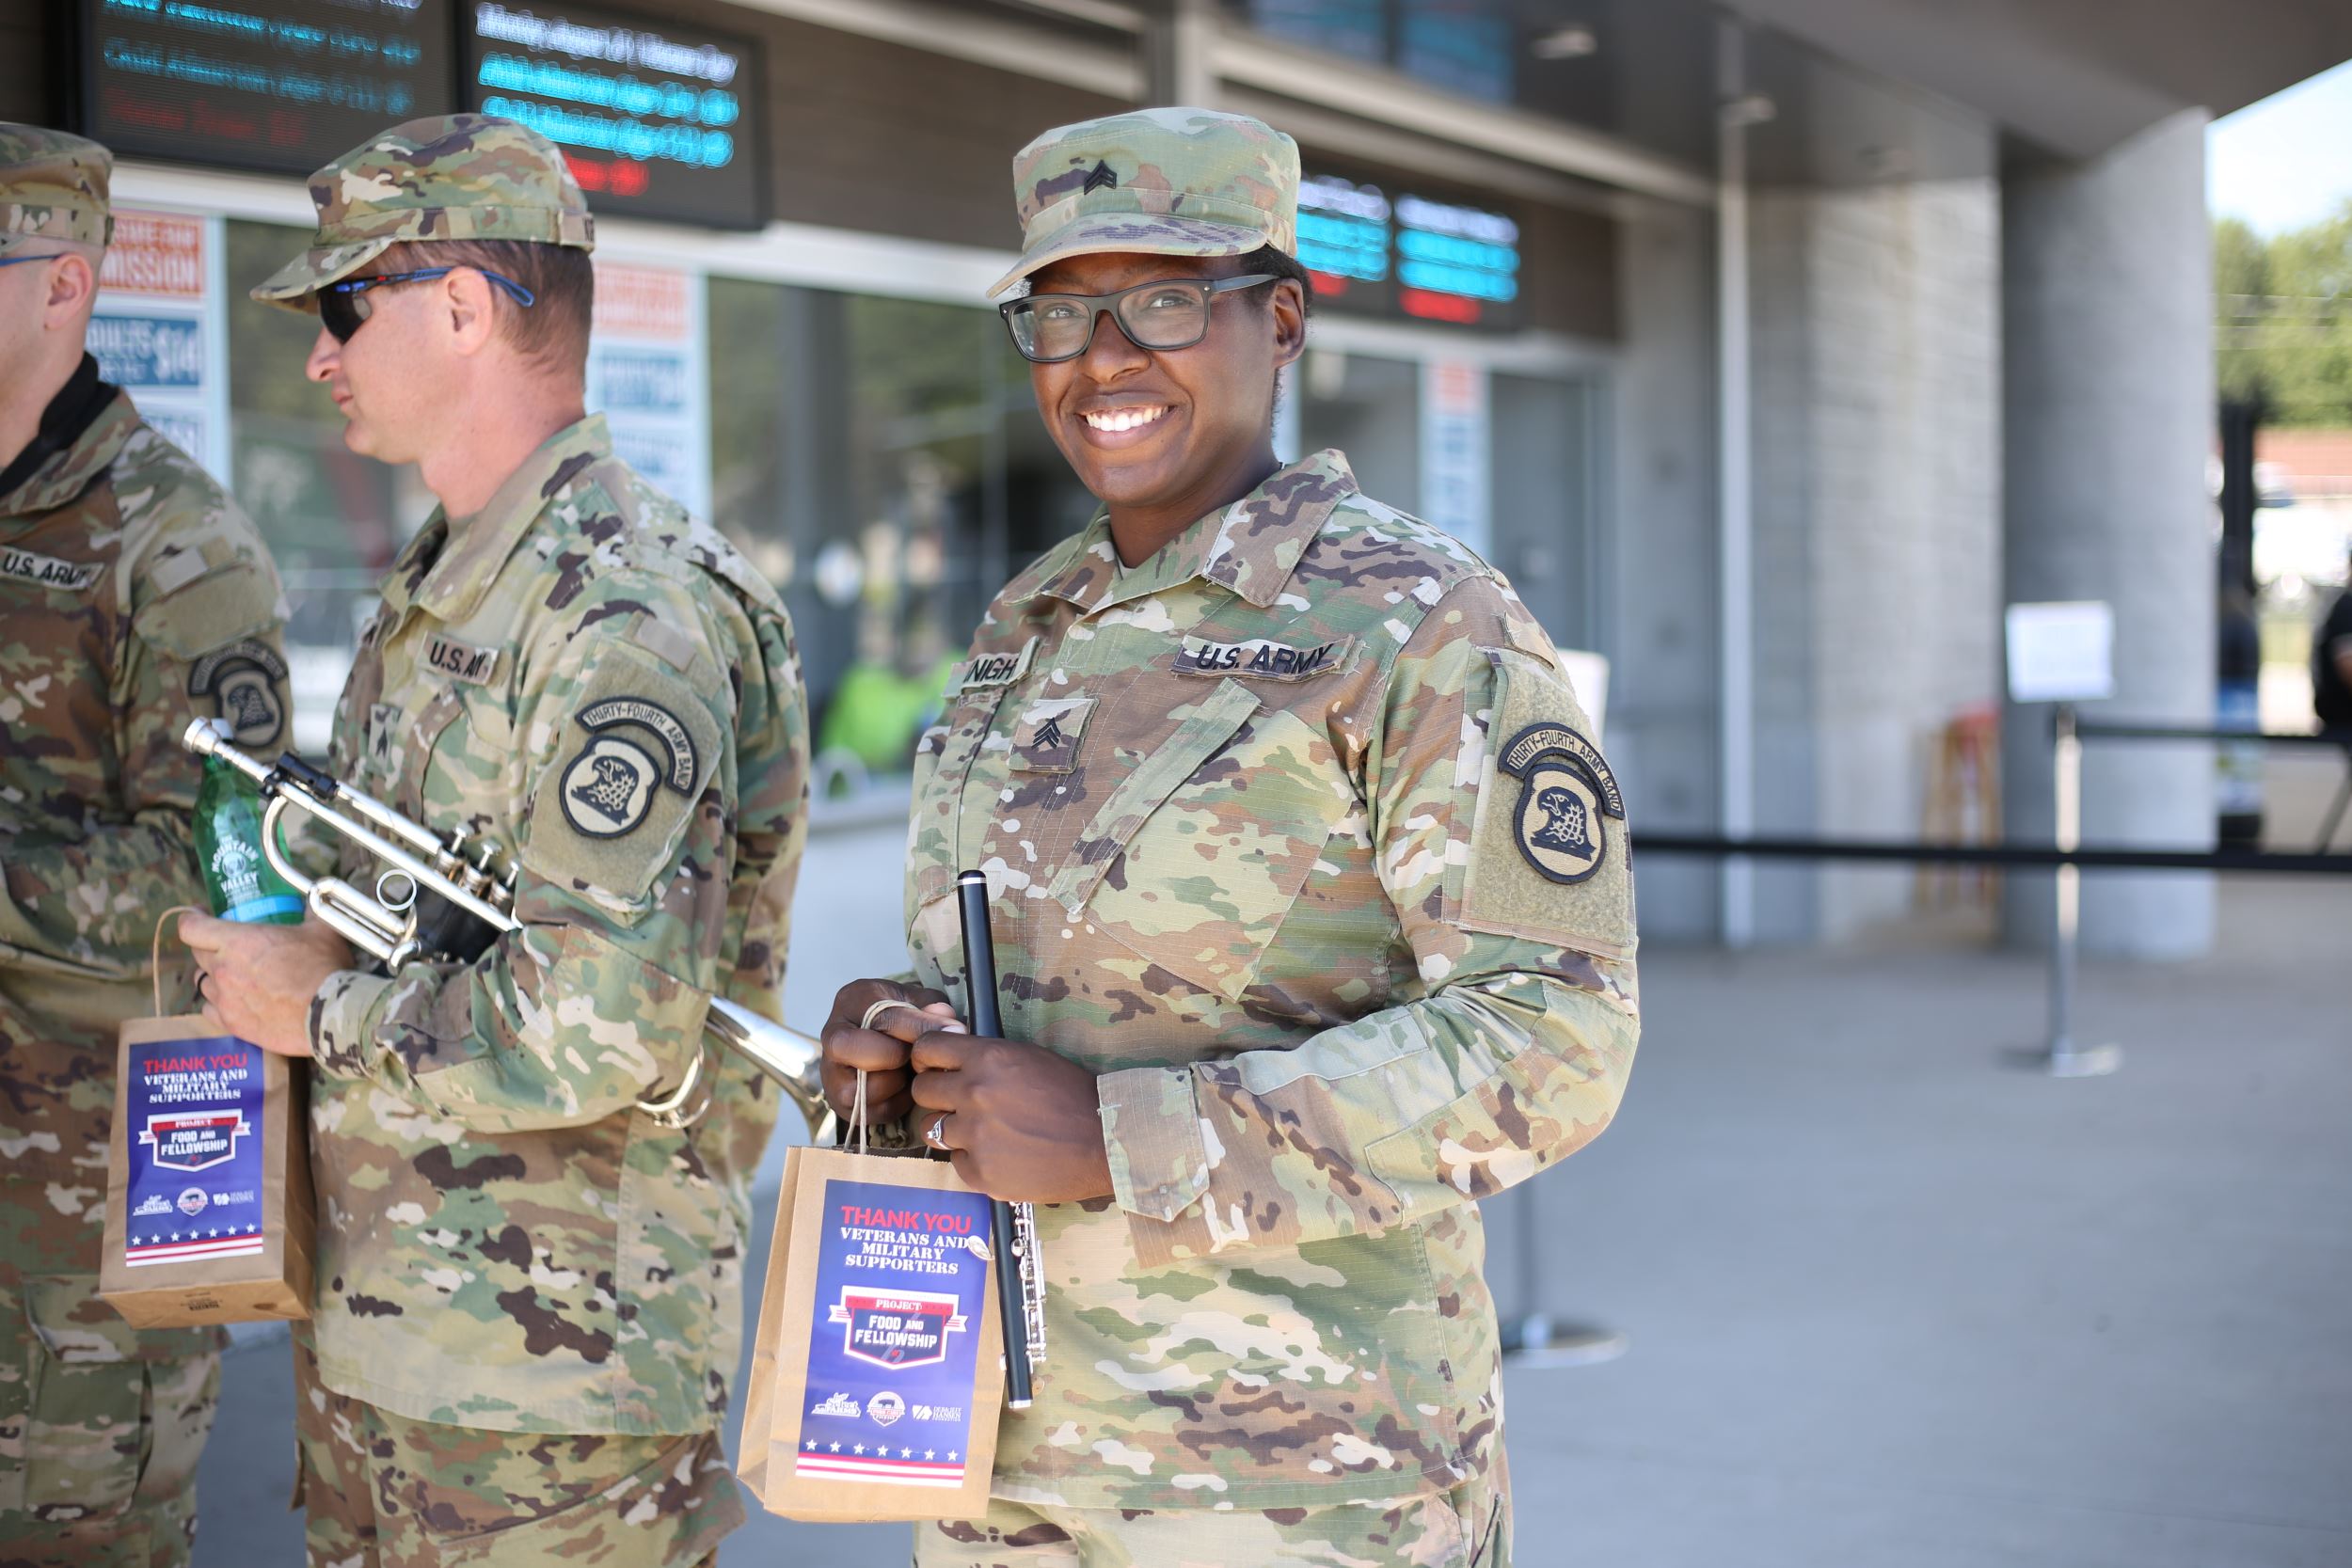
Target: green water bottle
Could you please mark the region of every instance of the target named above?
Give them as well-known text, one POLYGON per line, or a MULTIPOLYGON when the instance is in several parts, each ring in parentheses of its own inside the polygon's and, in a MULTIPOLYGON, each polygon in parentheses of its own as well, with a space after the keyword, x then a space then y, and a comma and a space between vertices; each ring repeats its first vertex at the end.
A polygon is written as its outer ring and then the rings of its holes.
POLYGON ((215 913, 225 919, 247 923, 299 924, 306 913, 303 899, 271 866, 262 849, 262 808, 258 790, 246 777, 217 759, 207 757, 196 811, 196 840, 208 896, 215 913))

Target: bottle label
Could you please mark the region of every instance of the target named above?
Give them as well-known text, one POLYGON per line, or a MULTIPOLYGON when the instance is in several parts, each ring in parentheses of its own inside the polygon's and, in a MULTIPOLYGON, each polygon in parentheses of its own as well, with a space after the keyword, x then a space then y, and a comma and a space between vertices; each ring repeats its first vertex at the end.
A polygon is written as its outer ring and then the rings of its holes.
POLYGON ((304 910, 303 899, 292 895, 264 895, 236 902, 222 914, 221 918, 234 922, 252 923, 267 923, 287 915, 300 916, 304 910))
POLYGON ((222 918, 244 922, 265 921, 289 912, 300 912, 302 901, 290 895, 269 893, 264 889, 261 874, 263 862, 254 848, 237 838, 224 837, 216 846, 211 866, 218 891, 217 901, 223 906, 222 918))

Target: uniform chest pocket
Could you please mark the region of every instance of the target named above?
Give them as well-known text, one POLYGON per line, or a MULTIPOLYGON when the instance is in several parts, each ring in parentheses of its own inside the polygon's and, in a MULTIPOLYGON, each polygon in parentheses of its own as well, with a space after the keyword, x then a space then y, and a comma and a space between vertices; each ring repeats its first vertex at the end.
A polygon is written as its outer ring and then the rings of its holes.
MULTIPOLYGON (((1106 931, 1145 958, 1231 1001, 1243 992, 1354 798, 1327 737, 1286 710, 1263 711, 1254 692, 1228 678, 1158 746, 1140 757, 1082 832, 1050 883, 1049 894, 1067 912, 1106 931)), ((1148 701, 1152 694, 1139 687, 1129 700, 1148 701)))
POLYGON ((951 888, 955 879, 961 796, 1007 689, 1001 685, 968 688, 951 699, 940 721, 927 729, 919 738, 914 756, 909 838, 910 879, 907 915, 911 924, 917 910, 951 888))
POLYGON ((402 774, 403 807, 416 818, 444 834, 456 830, 511 850, 515 846, 512 814, 521 795, 518 754, 512 718, 494 693, 456 686, 435 694, 419 713, 408 742, 414 761, 402 774))

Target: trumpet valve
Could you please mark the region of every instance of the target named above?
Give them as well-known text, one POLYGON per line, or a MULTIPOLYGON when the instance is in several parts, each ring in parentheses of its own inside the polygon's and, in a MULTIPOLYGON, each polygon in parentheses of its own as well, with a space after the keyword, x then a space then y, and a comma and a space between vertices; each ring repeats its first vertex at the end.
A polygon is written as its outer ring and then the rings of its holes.
POLYGON ((480 848, 474 865, 464 872, 460 879, 465 890, 470 896, 481 897, 494 883, 493 863, 499 853, 498 846, 485 843, 480 848))

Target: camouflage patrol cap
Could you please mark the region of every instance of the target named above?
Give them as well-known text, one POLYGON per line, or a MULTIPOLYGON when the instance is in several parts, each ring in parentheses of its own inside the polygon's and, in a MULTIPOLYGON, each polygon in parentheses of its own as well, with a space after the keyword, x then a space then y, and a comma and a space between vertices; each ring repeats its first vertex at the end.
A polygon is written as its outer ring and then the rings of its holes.
POLYGON ((417 119, 389 129, 316 171, 309 182, 319 222, 310 248, 249 292, 254 299, 305 311, 315 309, 315 291, 357 273, 395 243, 466 240, 532 242, 592 250, 594 223, 583 196, 554 144, 515 120, 458 113, 417 119))
POLYGON ((1079 254, 1122 252, 1208 257, 1245 254, 1264 245, 1294 253, 1300 154, 1293 138, 1252 118, 1196 108, 1163 106, 1104 118, 1050 130, 1025 146, 1012 162, 1016 199, 1025 235, 1021 261, 988 292, 993 298, 1052 261, 1079 254))
POLYGON ((0 255, 37 240, 103 246, 110 243, 113 226, 108 197, 113 155, 101 144, 66 133, 25 124, 0 122, 0 255))

